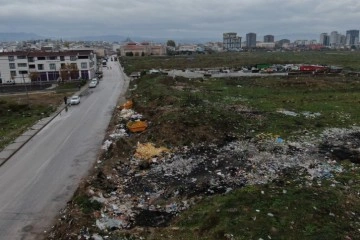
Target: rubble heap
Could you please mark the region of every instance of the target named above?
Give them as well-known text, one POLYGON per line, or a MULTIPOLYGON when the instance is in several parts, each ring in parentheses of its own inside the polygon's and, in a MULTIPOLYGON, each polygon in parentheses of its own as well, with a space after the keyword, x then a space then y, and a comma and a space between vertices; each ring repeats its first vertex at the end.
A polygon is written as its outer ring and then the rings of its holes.
POLYGON ((222 146, 208 145, 202 145, 191 147, 176 148, 153 157, 149 161, 145 161, 136 154, 130 157, 127 163, 118 162, 112 173, 103 178, 112 183, 113 189, 96 189, 90 186, 88 191, 93 193, 92 200, 101 202, 103 207, 96 222, 97 227, 102 230, 107 229, 126 229, 141 226, 159 227, 166 226, 171 218, 194 204, 205 195, 224 194, 248 184, 263 184, 277 179, 285 170, 297 168, 310 181, 321 178, 331 178, 333 173, 344 171, 341 166, 331 158, 333 149, 329 147, 326 152, 323 145, 337 142, 342 140, 348 140, 353 135, 353 143, 357 145, 357 150, 359 154, 360 138, 354 136, 360 136, 358 129, 342 130, 342 137, 339 136, 339 130, 328 131, 323 134, 321 139, 301 142, 279 142, 272 139, 231 141, 222 146))

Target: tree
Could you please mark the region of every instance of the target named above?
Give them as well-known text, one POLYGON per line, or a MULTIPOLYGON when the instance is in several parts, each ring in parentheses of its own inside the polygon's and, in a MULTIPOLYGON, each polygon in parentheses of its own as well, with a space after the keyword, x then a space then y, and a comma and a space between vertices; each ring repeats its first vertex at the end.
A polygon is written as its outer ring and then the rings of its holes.
POLYGON ((73 63, 69 64, 65 64, 61 66, 60 73, 61 79, 64 81, 71 79, 78 79, 79 75, 79 73, 78 68, 76 63, 73 63))
POLYGON ((175 47, 176 47, 176 44, 174 40, 168 40, 166 45, 168 46, 175 47))
POLYGON ((65 48, 69 48, 70 46, 70 42, 66 42, 68 41, 64 42, 64 44, 63 44, 65 48))
POLYGON ((79 77, 79 71, 76 63, 71 63, 70 66, 70 75, 71 79, 78 79, 79 77))
POLYGON ((30 72, 29 77, 30 78, 32 82, 37 81, 39 77, 39 73, 37 72, 30 72))
POLYGON ((61 65, 60 74, 60 76, 63 82, 64 81, 69 80, 70 76, 69 69, 70 71, 70 64, 63 64, 65 65, 61 65))

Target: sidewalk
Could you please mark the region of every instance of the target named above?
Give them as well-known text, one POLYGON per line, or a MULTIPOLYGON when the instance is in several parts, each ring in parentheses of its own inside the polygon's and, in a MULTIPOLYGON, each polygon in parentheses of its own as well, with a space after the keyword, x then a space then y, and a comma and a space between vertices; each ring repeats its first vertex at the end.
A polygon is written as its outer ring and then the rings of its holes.
MULTIPOLYGON (((55 112, 51 114, 51 116, 44 118, 40 120, 31 127, 25 132, 23 133, 1 151, 0 152, 0 167, 4 164, 17 152, 28 142, 39 132, 49 123, 64 110, 65 106, 65 104, 63 104, 59 106, 55 112)), ((81 88, 81 89, 74 93, 74 95, 80 95, 85 91, 88 89, 88 83, 81 88)))

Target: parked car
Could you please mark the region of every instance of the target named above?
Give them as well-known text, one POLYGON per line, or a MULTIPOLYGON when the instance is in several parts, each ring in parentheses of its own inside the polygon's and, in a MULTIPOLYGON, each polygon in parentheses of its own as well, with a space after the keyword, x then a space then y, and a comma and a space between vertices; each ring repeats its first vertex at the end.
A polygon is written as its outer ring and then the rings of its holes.
POLYGON ((80 103, 80 96, 74 95, 76 96, 72 96, 70 100, 70 104, 72 105, 76 105, 80 103))
POLYGON ((15 85, 15 81, 13 80, 8 80, 1 83, 4 85, 15 85))
POLYGON ((92 80, 89 85, 89 88, 95 88, 97 85, 97 81, 92 80))
POLYGON ((91 81, 95 81, 97 85, 99 82, 98 78, 94 77, 94 79, 93 77, 91 81))

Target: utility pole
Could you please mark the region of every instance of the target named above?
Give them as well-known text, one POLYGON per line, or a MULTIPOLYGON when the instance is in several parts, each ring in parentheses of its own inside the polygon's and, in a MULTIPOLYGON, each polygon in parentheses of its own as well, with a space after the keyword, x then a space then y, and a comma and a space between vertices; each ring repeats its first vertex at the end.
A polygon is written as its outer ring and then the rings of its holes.
POLYGON ((23 82, 25 87, 27 99, 27 104, 29 105, 30 104, 28 92, 27 87, 25 81, 24 74, 22 73, 23 82))

